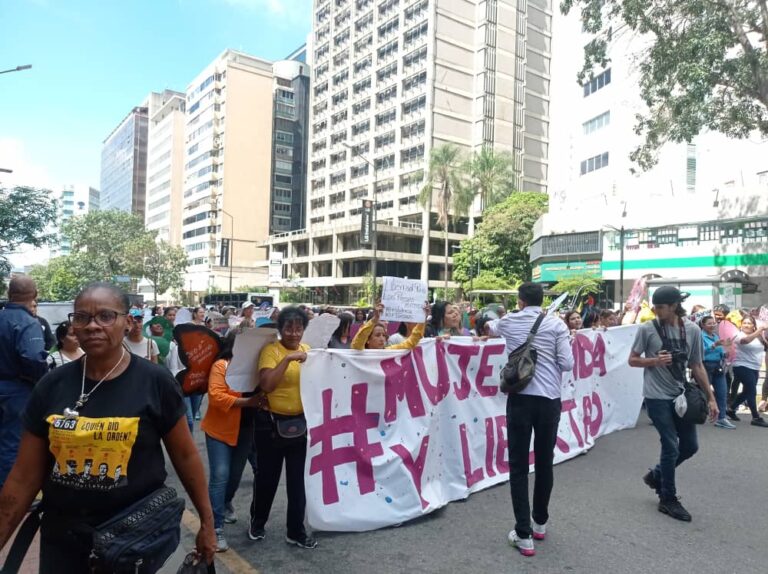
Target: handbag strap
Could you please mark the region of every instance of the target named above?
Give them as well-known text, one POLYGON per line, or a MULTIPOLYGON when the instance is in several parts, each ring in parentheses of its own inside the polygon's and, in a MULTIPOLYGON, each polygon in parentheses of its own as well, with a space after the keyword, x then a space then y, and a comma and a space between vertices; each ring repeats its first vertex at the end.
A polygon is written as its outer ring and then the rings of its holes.
POLYGON ((544 317, 544 313, 540 313, 537 318, 532 327, 526 340, 526 345, 530 345, 535 336, 536 335, 544 317))
POLYGON ((29 513, 29 514, 22 524, 10 548, 0 574, 17 574, 37 532, 40 526, 42 510, 38 508, 29 513))

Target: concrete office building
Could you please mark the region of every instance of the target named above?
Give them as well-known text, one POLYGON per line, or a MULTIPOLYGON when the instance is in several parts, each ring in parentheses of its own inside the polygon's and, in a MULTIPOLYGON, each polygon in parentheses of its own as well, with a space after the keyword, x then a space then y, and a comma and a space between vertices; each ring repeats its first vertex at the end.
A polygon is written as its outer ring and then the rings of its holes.
POLYGON ((594 78, 582 88, 574 81, 583 64, 582 48, 589 40, 577 13, 566 17, 556 14, 553 31, 552 116, 549 212, 538 222, 531 251, 535 279, 549 284, 573 275, 594 274, 606 281, 606 297, 618 304, 622 290, 619 280, 623 269, 625 299, 637 277, 662 277, 692 293, 692 303, 711 301, 712 290, 721 291, 731 305, 755 305, 768 288, 768 143, 758 137, 734 141, 715 133, 704 133, 688 144, 667 144, 659 154, 657 167, 634 175, 629 154, 641 142, 634 134, 635 114, 643 110, 639 97, 639 80, 635 60, 647 43, 632 34, 617 34, 610 46, 610 67, 596 71, 594 78), (621 227, 624 231, 624 265, 621 261, 621 227))
POLYGON ((148 109, 145 105, 134 107, 121 122, 103 142, 101 164, 101 210, 117 209, 130 212, 144 217, 146 197, 147 148, 148 134, 148 109))
POLYGON ((214 287, 225 290, 244 285, 265 285, 267 276, 266 243, 272 226, 289 230, 301 224, 306 164, 306 94, 308 88, 308 70, 306 64, 298 62, 270 62, 233 50, 226 50, 191 82, 186 93, 184 176, 182 200, 182 243, 190 257, 185 289, 201 294, 214 287))
MULTIPOLYGON (((360 244, 362 200, 377 201, 377 276, 391 275, 426 280, 432 288, 444 285, 443 234, 435 222, 435 214, 423 209, 417 201, 428 168, 431 149, 450 142, 469 154, 485 145, 514 153, 518 170, 518 189, 546 192, 552 0, 318 0, 314 2, 311 54, 313 71, 307 229, 271 237, 271 254, 284 259, 283 277, 292 283, 315 289, 321 299, 343 304, 358 299, 371 268, 372 246, 360 244)), ((456 218, 448 236, 453 248, 468 234, 468 220, 456 218)))
POLYGON ((185 93, 169 90, 158 93, 153 91, 148 97, 146 103, 149 119, 148 137, 146 199, 146 228, 157 232, 157 238, 175 245, 181 245, 181 213, 184 155, 185 93))
POLYGON ((71 244, 69 238, 62 233, 62 226, 73 217, 80 216, 99 209, 99 190, 85 185, 64 185, 56 195, 59 207, 57 225, 58 241, 51 246, 51 257, 70 255, 71 251, 71 244))

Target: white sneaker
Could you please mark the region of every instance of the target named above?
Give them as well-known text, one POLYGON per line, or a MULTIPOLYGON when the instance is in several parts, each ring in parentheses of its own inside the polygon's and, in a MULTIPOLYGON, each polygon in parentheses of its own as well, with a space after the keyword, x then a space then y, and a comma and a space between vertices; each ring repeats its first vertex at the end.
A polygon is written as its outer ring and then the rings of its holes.
POLYGON ((532 519, 532 525, 533 539, 538 540, 544 540, 546 536, 546 524, 539 524, 532 519))
POLYGON ((226 539, 224 535, 223 528, 214 529, 215 531, 217 541, 216 548, 216 552, 224 552, 228 550, 229 546, 226 539))
POLYGON ((237 522, 237 516, 232 504, 230 503, 225 505, 224 520, 224 524, 233 524, 237 522))
POLYGON ((736 425, 735 425, 726 418, 722 419, 719 419, 714 425, 715 427, 727 429, 736 429, 736 425))
POLYGON ((531 557, 535 555, 534 543, 532 538, 528 538, 524 539, 519 537, 513 528, 508 535, 508 540, 509 544, 517 548, 522 555, 527 557, 531 557))

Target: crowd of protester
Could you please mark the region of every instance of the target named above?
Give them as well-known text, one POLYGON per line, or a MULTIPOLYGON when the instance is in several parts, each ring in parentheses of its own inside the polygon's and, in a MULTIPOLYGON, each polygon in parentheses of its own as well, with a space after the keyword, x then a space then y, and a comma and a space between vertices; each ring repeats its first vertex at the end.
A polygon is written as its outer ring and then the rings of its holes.
MULTIPOLYGON (((288 504, 285 542, 303 548, 313 548, 318 544, 304 525, 306 500, 304 484, 307 437, 300 392, 302 364, 310 348, 301 341, 311 319, 329 313, 339 317, 339 324, 327 345, 331 349, 412 349, 424 338, 500 336, 512 340, 505 330, 542 312, 541 295, 531 286, 528 302, 511 315, 503 305, 491 304, 479 309, 469 304, 438 301, 424 306, 424 322, 390 325, 381 320, 383 305, 363 308, 300 305, 269 309, 254 320, 255 304, 188 308, 190 323, 211 330, 216 316, 229 321, 218 356, 209 374, 206 409, 202 413, 203 394, 182 397, 173 377, 182 369, 178 346, 171 336, 180 308, 155 306, 145 322, 145 309, 131 305, 118 288, 104 283, 88 286, 76 299, 73 313, 47 338, 45 325, 34 318, 35 287, 27 278, 11 283, 13 297, 7 317, 24 326, 26 337, 20 359, 0 356, 0 361, 19 366, 13 405, 19 415, 10 431, 5 419, 0 440, 0 488, 15 501, 0 520, 0 546, 4 545, 41 488, 49 517, 43 524, 41 548, 42 564, 72 562, 74 571, 87 561, 88 539, 81 533, 57 534, 56 520, 76 519, 93 527, 165 482, 162 442, 202 520, 196 548, 208 559, 229 548, 224 527, 237 522, 241 513, 232 505, 248 460, 254 472, 252 499, 248 512, 248 537, 255 542, 265 538, 273 501, 285 466, 288 504), (146 436, 135 445, 131 460, 131 487, 119 493, 111 489, 85 494, 52 475, 48 455, 49 417, 76 408, 89 415, 119 417, 138 412, 146 436), (236 337, 247 329, 275 327, 279 338, 262 350, 258 362, 258 388, 253 394, 233 391, 225 381, 236 337), (195 422, 200 420, 210 473, 207 483, 193 438, 195 422), (119 385, 100 385, 120 378, 131 391, 129 396, 119 385), (149 382, 157 387, 151 393, 144 388, 149 382), (86 402, 93 392, 98 400, 86 402), (52 372, 32 387, 48 370, 52 372), (67 395, 60 389, 75 389, 67 395)), ((768 426, 759 413, 765 412, 768 398, 768 374, 763 382, 761 402, 756 402, 757 386, 768 346, 768 333, 756 320, 757 310, 733 311, 722 305, 710 310, 695 308, 685 320, 700 326, 703 364, 718 407, 717 428, 734 429, 742 404, 748 405, 752 426, 768 426), (717 326, 723 321, 733 322, 739 330, 732 338, 720 338, 717 326)), ((613 310, 586 305, 552 313, 543 329, 573 339, 580 330, 620 328, 625 316, 613 310)), ((547 503, 534 500, 533 523, 528 509, 517 517, 517 503, 527 509, 527 479, 518 468, 513 487, 518 525, 509 538, 525 555, 534 552, 527 540, 543 536, 547 503)), ((540 410, 541 422, 533 421, 520 432, 529 439, 518 445, 520 458, 527 461, 530 432, 538 424, 556 434, 556 419, 546 414, 539 403, 521 399, 513 407, 529 414, 540 410)), ((551 449, 542 459, 541 479, 551 491, 545 467, 551 464, 551 449)), ((567 370, 570 362, 555 362, 553 372, 567 370)), ((542 392, 552 401, 557 393, 544 385, 542 392)))

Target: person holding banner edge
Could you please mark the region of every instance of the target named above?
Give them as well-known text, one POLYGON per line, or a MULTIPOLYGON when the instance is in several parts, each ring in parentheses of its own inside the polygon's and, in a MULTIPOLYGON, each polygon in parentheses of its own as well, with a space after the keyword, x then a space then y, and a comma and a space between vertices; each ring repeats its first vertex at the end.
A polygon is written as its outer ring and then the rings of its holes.
POLYGON ((691 515, 682 505, 677 497, 675 479, 676 467, 699 451, 695 424, 684 420, 676 414, 674 401, 682 392, 686 374, 686 366, 691 369, 694 379, 707 397, 710 413, 710 422, 718 419, 719 410, 703 362, 704 348, 700 329, 692 322, 685 319, 686 313, 681 305, 688 296, 672 286, 661 286, 654 293, 652 299, 656 319, 642 324, 637 333, 628 362, 630 366, 644 369, 644 396, 648 415, 660 436, 661 450, 659 463, 642 478, 645 484, 656 491, 659 498, 658 510, 674 519, 691 522, 691 515))
MULTIPOLYGON (((562 374, 572 369, 574 362, 569 330, 565 323, 553 314, 543 317, 531 345, 537 352, 536 370, 531 382, 517 394, 510 394, 507 399, 506 413, 508 434, 509 472, 510 488, 516 526, 508 533, 508 541, 524 556, 530 557, 535 555, 533 539, 544 540, 546 536, 546 525, 549 518, 548 507, 553 485, 553 470, 554 452, 561 412, 562 374), (535 479, 532 515, 528 493, 529 453, 532 433, 534 437, 535 479)), ((524 344, 538 318, 542 315, 543 288, 540 284, 528 282, 518 288, 518 303, 519 311, 505 314, 502 318, 487 323, 487 329, 491 337, 505 338, 507 354, 524 344)))
POLYGON ((254 480, 248 534, 249 539, 256 541, 263 540, 266 534, 265 528, 279 483, 284 461, 286 469, 286 486, 288 502, 286 543, 306 549, 314 549, 318 544, 304 527, 306 504, 304 473, 307 446, 306 423, 300 392, 300 364, 306 361, 309 346, 301 342, 309 320, 307 314, 296 306, 283 308, 277 319, 280 340, 264 347, 261 352, 258 365, 259 387, 266 395, 268 405, 256 412, 254 443, 256 451, 258 472, 254 480))

